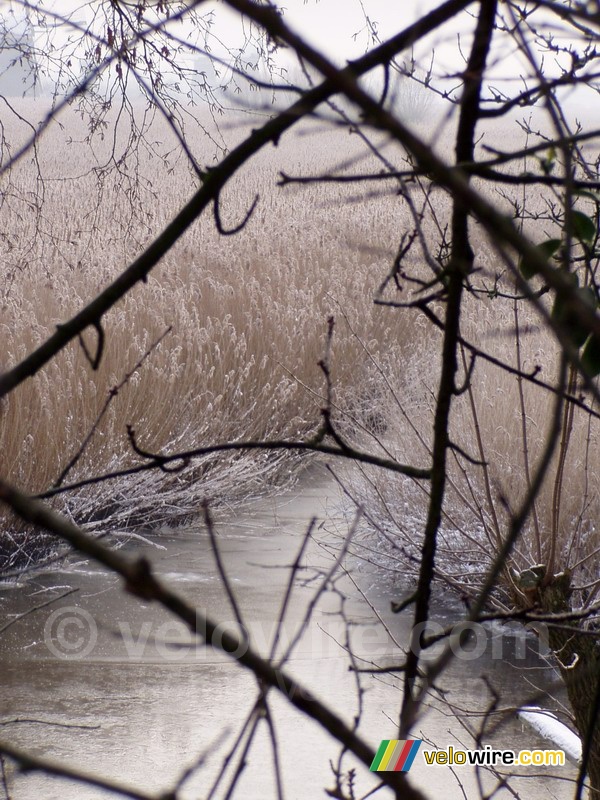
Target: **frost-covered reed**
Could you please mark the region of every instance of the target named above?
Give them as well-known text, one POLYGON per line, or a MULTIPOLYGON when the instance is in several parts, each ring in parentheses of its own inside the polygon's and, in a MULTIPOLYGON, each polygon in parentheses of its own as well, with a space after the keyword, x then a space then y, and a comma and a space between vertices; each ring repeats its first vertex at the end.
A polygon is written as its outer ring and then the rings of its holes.
MULTIPOLYGON (((0 443, 5 477, 34 494, 49 489, 86 438, 111 392, 167 328, 173 327, 112 401, 83 455, 65 479, 66 484, 140 463, 127 438, 126 425, 134 427, 140 447, 153 452, 172 452, 225 441, 304 436, 319 423, 324 381, 317 362, 323 356, 327 315, 337 317, 331 365, 336 397, 369 394, 365 357, 343 315, 378 354, 387 347, 396 350, 407 334, 398 315, 375 308, 371 298, 398 236, 396 198, 373 199, 364 204, 358 225, 351 190, 339 186, 276 187, 278 172, 325 171, 340 153, 339 134, 295 137, 257 157, 224 190, 220 203, 223 226, 237 225, 258 193, 258 207, 245 229, 236 236, 220 237, 209 212, 192 227, 156 270, 105 317, 106 348, 98 371, 92 372, 79 343, 73 343, 45 368, 1 402, 0 443)), ((40 143, 36 158, 22 163, 7 176, 2 214, 2 253, 0 367, 12 366, 107 284, 158 232, 192 193, 196 183, 183 158, 172 156, 166 128, 158 126, 146 134, 155 151, 138 148, 138 160, 111 161, 113 143, 66 143, 65 139, 83 139, 85 132, 74 116, 68 116, 63 131, 56 130, 40 143)), ((193 461, 178 473, 151 472, 113 480, 60 495, 52 501, 79 522, 95 529, 118 529, 192 517, 205 497, 230 503, 284 479, 296 463, 289 453, 229 453, 193 461)), ((5 552, 15 550, 11 538, 20 526, 3 519, 5 552)), ((84 334, 89 351, 95 349, 95 331, 84 334)), ((200 138, 193 145, 200 160, 205 146, 200 138)), ((213 152, 206 145, 206 163, 213 152)))

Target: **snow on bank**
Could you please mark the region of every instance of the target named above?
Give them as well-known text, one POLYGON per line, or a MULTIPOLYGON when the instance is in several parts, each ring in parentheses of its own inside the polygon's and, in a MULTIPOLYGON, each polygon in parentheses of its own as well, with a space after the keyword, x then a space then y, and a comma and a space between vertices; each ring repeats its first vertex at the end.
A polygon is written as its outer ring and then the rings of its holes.
POLYGON ((576 763, 581 762, 582 752, 582 746, 580 738, 574 733, 553 714, 538 707, 532 706, 525 706, 517 712, 518 717, 525 721, 538 733, 544 738, 550 741, 559 748, 563 750, 568 758, 576 763))

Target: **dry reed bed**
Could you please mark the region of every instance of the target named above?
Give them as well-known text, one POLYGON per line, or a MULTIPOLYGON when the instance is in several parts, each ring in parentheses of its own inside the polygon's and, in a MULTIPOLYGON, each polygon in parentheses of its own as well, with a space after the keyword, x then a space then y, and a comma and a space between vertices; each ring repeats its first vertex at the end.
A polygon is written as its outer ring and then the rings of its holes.
MULTIPOLYGON (((345 202, 352 191, 331 187, 277 189, 277 169, 325 171, 340 149, 335 136, 300 137, 262 155, 240 173, 223 194, 221 205, 224 226, 239 223, 257 192, 261 199, 252 220, 238 236, 222 238, 209 214, 195 224, 148 279, 105 317, 106 349, 98 372, 92 372, 78 343, 70 346, 38 375, 1 402, 0 445, 6 477, 30 493, 50 488, 91 429, 111 391, 168 327, 173 329, 113 399, 80 460, 67 476, 67 483, 139 463, 126 438, 126 424, 134 426, 142 448, 168 452, 233 440, 303 436, 318 424, 324 382, 316 363, 323 355, 327 315, 338 316, 332 358, 336 397, 365 391, 366 359, 339 310, 377 354, 406 336, 398 315, 374 309, 370 298, 389 254, 380 247, 397 239, 396 201, 387 198, 369 201, 357 224, 355 208, 345 202)), ((123 194, 123 166, 114 178, 90 170, 90 151, 83 144, 66 146, 57 129, 40 145, 37 162, 22 162, 6 179, 13 198, 1 207, 2 226, 11 236, 1 242, 3 278, 0 365, 12 366, 102 288, 160 230, 192 192, 195 185, 183 163, 167 169, 162 161, 142 153, 136 167, 143 188, 137 196, 123 194), (61 158, 69 161, 63 171, 78 179, 59 180, 61 158)), ((195 461, 177 475, 150 472, 73 491, 54 500, 56 505, 93 530, 114 530, 190 517, 205 497, 224 502, 239 500, 286 476, 295 462, 286 454, 230 455, 195 461)), ((14 520, 4 519, 4 546, 9 564, 22 537, 14 520)), ((65 135, 82 138, 77 121, 67 118, 65 135)), ((156 140, 169 135, 164 129, 156 131, 156 140)), ((96 146, 96 164, 105 159, 96 146)), ((94 334, 85 335, 92 350, 94 334)))
MULTIPOLYGON (((33 492, 50 487, 93 424, 110 391, 170 324, 174 328, 115 398, 69 481, 137 463, 125 435, 125 424, 134 425, 143 448, 167 452, 225 440, 304 435, 318 423, 324 383, 317 364, 323 353, 327 315, 337 318, 332 363, 340 419, 346 431, 411 463, 429 464, 433 404, 439 368, 439 334, 417 313, 373 307, 372 296, 387 270, 402 232, 413 225, 405 203, 386 189, 328 185, 276 188, 277 172, 318 174, 343 161, 351 171, 373 168, 374 161, 351 161, 360 150, 356 137, 321 131, 318 125, 309 135, 293 136, 260 155, 235 177, 222 196, 221 209, 225 226, 237 225, 258 193, 261 201, 247 227, 237 237, 220 237, 209 214, 197 221, 150 278, 106 317, 107 349, 98 373, 92 374, 78 345, 74 345, 2 404, 0 443, 10 479, 33 492)), ((68 170, 56 156, 63 145, 57 133, 40 147, 39 163, 47 179, 41 184, 34 162, 9 175, 11 198, 0 210, 8 237, 1 242, 5 278, 1 322, 3 364, 13 364, 111 279, 170 218, 195 187, 185 164, 172 157, 165 162, 156 153, 173 151, 166 131, 157 127, 153 152, 142 152, 128 173, 121 164, 116 176, 89 167, 108 163, 107 144, 94 144, 94 159, 83 145, 68 147, 68 170)), ((459 454, 452 460, 439 566, 451 584, 476 586, 506 525, 505 497, 513 509, 525 491, 522 425, 517 381, 480 359, 474 372, 473 393, 458 398, 453 415, 453 439, 477 459, 477 425, 489 471, 489 494, 482 469, 474 469, 459 454)), ((294 466, 287 455, 239 455, 199 460, 177 476, 151 472, 64 495, 57 504, 91 529, 119 529, 192 516, 205 496, 232 502, 282 478, 294 466)), ((597 535, 594 526, 600 490, 596 423, 577 413, 564 486, 559 548, 563 565, 578 565, 583 583, 593 567, 597 535)), ((350 491, 366 503, 370 523, 380 531, 385 550, 417 564, 428 486, 366 470, 350 491)), ((463 318, 464 333, 506 362, 515 363, 513 302, 481 295, 468 301, 463 318)), ((541 377, 553 381, 557 349, 536 318, 519 303, 523 369, 542 368, 541 377)), ((553 469, 537 505, 541 541, 531 524, 520 541, 512 566, 519 569, 544 559, 547 552, 553 469)), ((532 465, 542 446, 551 397, 541 389, 524 385, 527 440, 532 465)), ((475 230, 477 281, 492 286, 499 258, 486 238, 475 230)), ((421 222, 432 253, 451 211, 447 197, 434 194, 437 223, 430 214, 421 222)), ((212 156, 201 140, 192 140, 200 162, 210 164, 212 156)), ((533 214, 544 211, 544 197, 537 195, 526 202, 533 214)), ((530 223, 538 238, 553 231, 551 223, 530 223)), ((71 118, 66 133, 81 139, 84 133, 71 118)), ((389 147, 385 154, 404 167, 401 155, 389 147)), ((422 276, 424 259, 414 258, 413 268, 422 276)), ((510 209, 510 196, 494 200, 510 209)), ((374 543, 364 541, 365 552, 372 554, 374 543)))

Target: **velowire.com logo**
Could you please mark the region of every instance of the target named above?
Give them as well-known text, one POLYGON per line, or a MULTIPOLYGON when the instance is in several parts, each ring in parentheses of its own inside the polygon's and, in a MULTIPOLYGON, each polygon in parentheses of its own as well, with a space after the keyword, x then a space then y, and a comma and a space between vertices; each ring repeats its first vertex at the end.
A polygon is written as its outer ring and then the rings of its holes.
POLYGON ((409 771, 413 763, 422 741, 418 739, 410 739, 406 740, 383 740, 380 745, 370 767, 370 771, 379 772, 388 771, 405 772, 409 771))

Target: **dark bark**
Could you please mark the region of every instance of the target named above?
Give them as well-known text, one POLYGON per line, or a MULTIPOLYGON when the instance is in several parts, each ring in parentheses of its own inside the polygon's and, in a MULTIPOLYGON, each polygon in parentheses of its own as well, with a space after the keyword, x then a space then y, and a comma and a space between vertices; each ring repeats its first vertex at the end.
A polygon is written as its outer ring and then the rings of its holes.
MULTIPOLYGON (((587 778, 590 785, 590 798, 600 798, 600 723, 597 712, 595 699, 599 691, 600 677, 600 649, 597 638, 592 631, 579 628, 574 623, 571 629, 550 625, 548 634, 549 644, 555 655, 561 675, 565 684, 576 725, 585 748, 588 743, 587 778)), ((571 611, 571 577, 566 572, 553 578, 540 592, 540 602, 544 611, 555 613, 571 611)))
MULTIPOLYGON (((469 240, 468 222, 469 212, 456 196, 453 201, 452 220, 452 247, 447 269, 447 296, 441 373, 435 412, 430 497, 421 553, 421 563, 415 599, 414 626, 406 662, 403 703, 400 718, 401 736, 407 735, 413 726, 418 708, 415 689, 421 648, 421 629, 428 619, 432 585, 434 576, 438 532, 441 522, 447 476, 446 460, 449 443, 449 423, 453 397, 456 393, 457 353, 460 335, 460 317, 465 277, 472 271, 474 255, 469 240)), ((464 77, 464 86, 455 149, 456 163, 473 161, 475 132, 479 117, 481 84, 494 28, 497 6, 496 0, 482 0, 472 48, 464 77)))

